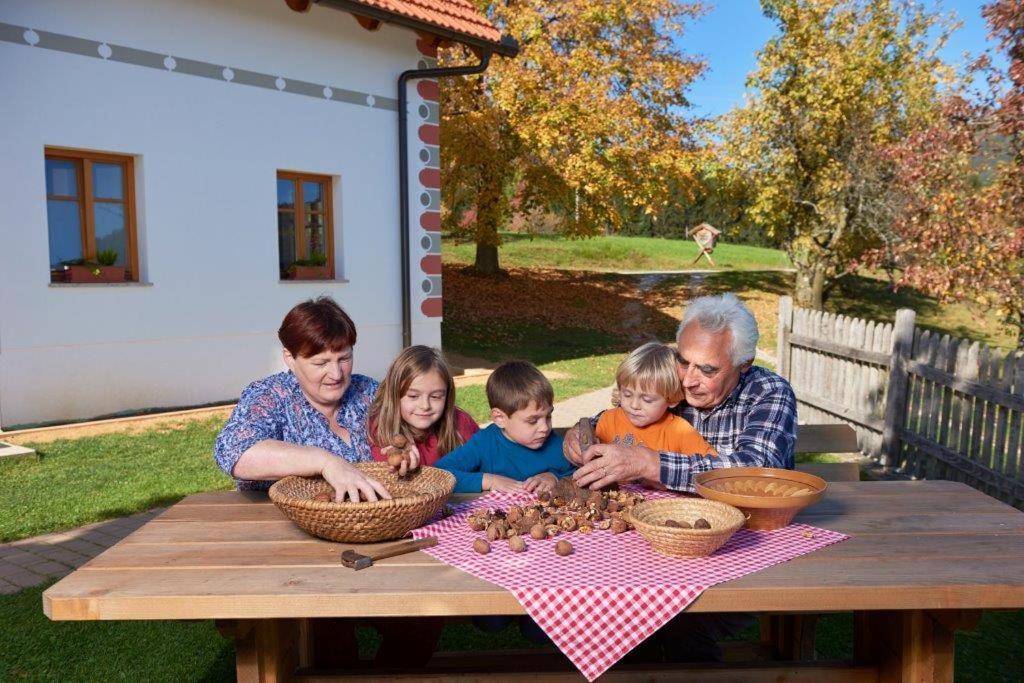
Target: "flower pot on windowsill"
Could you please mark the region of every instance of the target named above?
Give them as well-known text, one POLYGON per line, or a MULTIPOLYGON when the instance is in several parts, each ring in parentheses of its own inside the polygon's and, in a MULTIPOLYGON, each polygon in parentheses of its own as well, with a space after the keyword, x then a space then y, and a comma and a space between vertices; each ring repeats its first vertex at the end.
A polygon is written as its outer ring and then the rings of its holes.
POLYGON ((285 279, 296 280, 326 280, 330 279, 330 270, 328 266, 292 265, 285 274, 285 279))
POLYGON ((126 268, 122 266, 91 264, 87 265, 67 265, 64 274, 64 282, 73 283, 113 283, 124 282, 126 278, 126 268))

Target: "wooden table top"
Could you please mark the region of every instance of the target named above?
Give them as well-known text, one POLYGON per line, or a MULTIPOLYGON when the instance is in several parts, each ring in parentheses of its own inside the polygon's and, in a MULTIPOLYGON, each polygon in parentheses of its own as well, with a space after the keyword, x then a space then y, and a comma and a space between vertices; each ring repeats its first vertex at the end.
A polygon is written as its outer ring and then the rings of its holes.
MULTIPOLYGON (((188 497, 44 592, 44 612, 54 620, 260 618, 522 614, 523 610, 511 593, 419 552, 390 559, 358 572, 340 566, 339 552, 353 546, 314 539, 285 518, 262 493, 210 492, 188 497)), ((1024 608, 1024 513, 960 483, 942 481, 834 482, 823 500, 798 516, 797 520, 850 535, 849 540, 706 590, 688 609, 693 612, 765 611, 811 611, 1024 608)))

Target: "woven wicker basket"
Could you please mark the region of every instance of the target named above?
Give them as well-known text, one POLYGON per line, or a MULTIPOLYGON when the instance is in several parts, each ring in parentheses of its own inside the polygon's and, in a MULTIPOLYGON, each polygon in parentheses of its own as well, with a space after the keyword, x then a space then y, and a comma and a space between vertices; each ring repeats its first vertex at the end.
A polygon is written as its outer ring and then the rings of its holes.
POLYGON ((787 526, 801 509, 819 501, 827 489, 827 484, 823 479, 807 473, 790 470, 770 468, 743 467, 714 470, 698 474, 695 479, 696 491, 705 498, 723 502, 738 508, 749 516, 747 528, 759 530, 771 530, 787 526))
POLYGON ((271 499, 286 516, 310 534, 333 541, 359 543, 379 542, 403 537, 410 531, 422 525, 438 514, 454 487, 456 479, 450 472, 431 467, 423 467, 400 479, 387 465, 375 462, 354 464, 365 473, 382 483, 394 498, 375 502, 320 502, 311 500, 317 494, 331 489, 322 477, 311 478, 295 476, 285 477, 271 486, 269 493, 271 499))
POLYGON ((715 501, 698 498, 677 498, 648 501, 636 505, 629 514, 629 520, 654 551, 660 554, 675 557, 695 557, 711 555, 725 543, 744 524, 745 518, 742 512, 732 506, 715 501), (690 529, 665 526, 667 519, 692 524, 699 518, 705 518, 711 525, 710 529, 690 529))

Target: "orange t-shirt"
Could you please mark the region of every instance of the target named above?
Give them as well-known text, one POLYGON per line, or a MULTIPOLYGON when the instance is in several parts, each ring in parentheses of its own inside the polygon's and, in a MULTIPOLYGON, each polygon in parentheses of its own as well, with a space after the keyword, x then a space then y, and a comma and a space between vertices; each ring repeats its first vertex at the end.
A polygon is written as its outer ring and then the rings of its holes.
POLYGON ((717 455, 716 451, 696 430, 687 420, 668 412, 657 422, 642 428, 634 426, 620 407, 603 412, 596 426, 595 435, 601 443, 621 443, 625 445, 642 445, 654 450, 693 455, 717 455))

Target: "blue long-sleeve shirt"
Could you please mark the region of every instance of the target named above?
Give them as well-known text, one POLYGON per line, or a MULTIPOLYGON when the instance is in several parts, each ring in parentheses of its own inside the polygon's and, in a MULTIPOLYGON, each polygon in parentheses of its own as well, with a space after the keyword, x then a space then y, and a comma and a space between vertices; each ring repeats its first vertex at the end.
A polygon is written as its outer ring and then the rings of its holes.
POLYGON ((559 478, 569 476, 575 469, 562 454, 562 436, 552 432, 540 449, 532 449, 517 443, 506 437, 497 425, 493 424, 474 435, 470 440, 437 461, 434 466, 451 472, 456 478, 455 493, 481 492, 482 488, 482 478, 484 473, 499 475, 521 481, 538 474, 550 472, 559 478))

